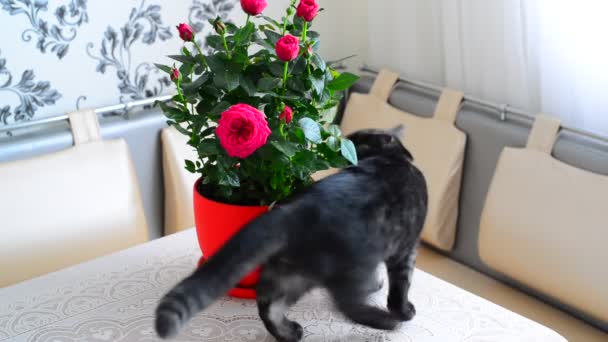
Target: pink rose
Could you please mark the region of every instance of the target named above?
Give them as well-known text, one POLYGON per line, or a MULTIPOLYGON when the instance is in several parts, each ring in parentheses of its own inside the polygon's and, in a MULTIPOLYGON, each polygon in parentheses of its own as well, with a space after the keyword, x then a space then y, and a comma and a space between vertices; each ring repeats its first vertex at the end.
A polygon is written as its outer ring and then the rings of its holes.
POLYGON ((220 141, 221 145, 231 157, 245 158, 249 156, 258 149, 266 144, 267 139, 271 132, 263 112, 247 104, 238 104, 232 106, 222 114, 216 129, 216 133, 220 141))
POLYGON ((298 6, 296 11, 296 15, 301 18, 310 23, 315 18, 318 13, 319 9, 319 5, 317 4, 316 0, 301 0, 298 6))
POLYGON ((288 62, 296 58, 298 55, 300 47, 299 46, 299 39, 289 34, 287 34, 277 41, 275 51, 280 60, 285 61, 283 62, 288 62))
POLYGON ((174 82, 178 80, 180 76, 180 73, 178 69, 174 67, 170 76, 170 79, 174 82))
POLYGON ((285 121, 288 125, 292 120, 293 116, 293 111, 289 106, 285 105, 285 107, 283 111, 279 116, 280 119, 285 121))
POLYGON ((188 24, 182 23, 177 26, 180 38, 184 41, 188 42, 193 41, 194 37, 194 32, 192 28, 188 24))
POLYGON ((247 13, 247 14, 255 16, 261 14, 267 6, 267 1, 265 0, 240 0, 242 9, 247 13))

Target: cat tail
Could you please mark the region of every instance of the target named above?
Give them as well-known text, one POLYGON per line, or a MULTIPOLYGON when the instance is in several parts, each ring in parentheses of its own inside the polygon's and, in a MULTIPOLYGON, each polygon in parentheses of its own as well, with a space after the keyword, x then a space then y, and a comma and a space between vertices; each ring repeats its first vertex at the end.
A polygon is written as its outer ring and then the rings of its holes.
POLYGON ((166 338, 174 336, 182 325, 198 312, 202 311, 220 297, 224 295, 232 288, 247 274, 266 261, 284 247, 287 241, 288 214, 284 208, 277 208, 261 216, 244 227, 204 264, 191 275, 179 283, 162 298, 157 308, 155 325, 157 334, 162 338, 166 338))

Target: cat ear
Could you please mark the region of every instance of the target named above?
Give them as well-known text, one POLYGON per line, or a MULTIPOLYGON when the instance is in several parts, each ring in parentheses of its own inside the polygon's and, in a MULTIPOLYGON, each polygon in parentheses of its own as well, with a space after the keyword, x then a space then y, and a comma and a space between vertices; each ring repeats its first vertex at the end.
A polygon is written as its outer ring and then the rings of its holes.
POLYGON ((389 133, 401 139, 403 136, 405 132, 405 128, 403 124, 398 124, 400 125, 396 126, 389 130, 389 133))

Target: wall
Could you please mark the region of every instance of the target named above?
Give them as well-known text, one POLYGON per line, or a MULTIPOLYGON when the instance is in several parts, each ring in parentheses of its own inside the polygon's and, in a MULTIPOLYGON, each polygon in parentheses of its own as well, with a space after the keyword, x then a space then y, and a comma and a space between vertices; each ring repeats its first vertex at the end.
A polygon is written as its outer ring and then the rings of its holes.
MULTIPOLYGON (((177 53, 181 43, 175 29, 177 23, 188 22, 204 34, 210 30, 207 20, 218 15, 242 23, 245 19, 238 0, 180 0, 176 1, 148 0, 107 1, 67 0, 48 1, 44 0, 0 0, 0 116, 0 126, 61 114, 80 108, 95 108, 122 103, 172 92, 169 80, 154 67, 153 62, 171 64, 165 55, 177 53)), ((354 54, 360 55, 347 63, 352 66, 365 59, 367 46, 366 0, 319 0, 320 5, 326 9, 315 22, 313 28, 322 34, 321 53, 330 61, 354 54)), ((289 2, 285 0, 269 0, 269 6, 264 13, 280 18, 289 2)))
POLYGON ((243 16, 237 0, 182 0, 176 1, 146 0, 111 1, 63 0, 52 1, 40 0, 0 0, 0 99, 0 126, 47 116, 53 116, 80 108, 90 107, 95 108, 144 98, 170 92, 171 83, 151 63, 158 62, 169 64, 170 60, 163 56, 177 53, 181 43, 176 34, 175 25, 180 22, 188 22, 205 34, 210 29, 206 19, 219 15, 240 20, 243 16))
POLYGON ((560 118, 564 124, 608 136, 608 98, 605 94, 608 84, 608 49, 603 42, 608 28, 605 14, 608 9, 608 1, 566 1, 544 0, 529 1, 493 0, 369 0, 369 63, 376 68, 386 67, 395 70, 408 77, 463 90, 467 94, 500 104, 505 104, 534 113, 543 112, 560 118))

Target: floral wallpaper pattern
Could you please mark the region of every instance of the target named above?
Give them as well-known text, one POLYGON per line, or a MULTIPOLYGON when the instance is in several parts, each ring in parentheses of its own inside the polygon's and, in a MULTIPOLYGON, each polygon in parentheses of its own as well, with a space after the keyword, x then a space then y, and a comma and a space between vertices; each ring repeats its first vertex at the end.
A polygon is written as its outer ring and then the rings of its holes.
POLYGON ((23 31, 21 37, 24 42, 28 42, 32 40, 33 36, 37 37, 36 47, 43 53, 49 51, 56 54, 58 58, 62 58, 67 54, 70 42, 76 38, 77 33, 76 28, 89 21, 86 11, 86 0, 73 0, 67 5, 60 5, 56 10, 54 14, 59 25, 51 24, 39 16, 41 11, 48 12, 48 1, 12 0, 0 0, 3 10, 7 11, 11 15, 25 15, 29 20, 31 27, 23 31))
POLYGON ((219 16, 223 21, 227 21, 232 10, 234 9, 236 0, 222 0, 200 1, 194 0, 189 10, 188 22, 199 36, 198 42, 200 46, 204 47, 206 45, 201 37, 207 37, 211 32, 212 28, 207 21, 217 18, 219 16))
POLYGON ((116 75, 119 81, 120 101, 138 100, 148 97, 157 96, 171 83, 168 77, 157 77, 156 86, 150 88, 148 84, 151 74, 159 75, 159 71, 149 62, 143 62, 132 68, 131 50, 135 42, 140 42, 147 45, 152 45, 158 40, 165 41, 173 37, 171 27, 163 25, 159 5, 145 5, 145 1, 142 1, 139 7, 132 9, 127 22, 118 31, 109 25, 106 30, 100 46, 99 57, 91 51, 94 47, 93 43, 87 44, 87 54, 98 62, 96 71, 105 74, 108 67, 113 67, 116 71, 116 75))
POLYGON ((95 108, 138 100, 172 92, 172 85, 168 78, 154 67, 155 62, 171 64, 165 56, 174 53, 182 44, 174 28, 180 22, 188 22, 195 28, 200 42, 204 42, 211 29, 208 20, 219 16, 226 20, 244 20, 242 11, 235 11, 239 0, 177 0, 173 1, 151 0, 99 1, 77 0, 0 0, 0 110, 0 126, 61 114, 81 108, 95 108))

